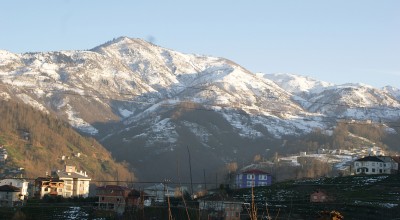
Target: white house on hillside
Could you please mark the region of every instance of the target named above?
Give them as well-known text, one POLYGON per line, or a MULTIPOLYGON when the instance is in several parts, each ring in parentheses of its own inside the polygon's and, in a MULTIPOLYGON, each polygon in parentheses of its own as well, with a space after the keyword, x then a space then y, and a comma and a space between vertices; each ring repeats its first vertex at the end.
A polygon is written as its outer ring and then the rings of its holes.
POLYGON ((397 173, 398 169, 398 163, 389 156, 368 156, 355 160, 354 165, 355 170, 355 174, 390 174, 397 173))
POLYGON ((58 170, 55 174, 59 179, 64 181, 64 197, 84 197, 84 198, 88 197, 89 193, 89 186, 91 179, 86 173, 81 171, 79 172, 78 173, 75 166, 70 166, 66 165, 65 167, 65 171, 62 171, 58 170))

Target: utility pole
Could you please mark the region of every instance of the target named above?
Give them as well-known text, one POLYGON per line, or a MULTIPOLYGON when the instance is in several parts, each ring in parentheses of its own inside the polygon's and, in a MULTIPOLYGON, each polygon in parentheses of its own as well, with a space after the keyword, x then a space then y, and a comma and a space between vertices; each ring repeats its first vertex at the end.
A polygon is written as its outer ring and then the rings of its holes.
POLYGON ((191 157, 188 145, 187 148, 189 157, 189 161, 190 175, 191 189, 191 198, 193 195, 193 187, 192 172, 191 161, 191 157))
POLYGON ((204 180, 205 190, 207 190, 206 177, 205 169, 203 169, 203 174, 204 180))

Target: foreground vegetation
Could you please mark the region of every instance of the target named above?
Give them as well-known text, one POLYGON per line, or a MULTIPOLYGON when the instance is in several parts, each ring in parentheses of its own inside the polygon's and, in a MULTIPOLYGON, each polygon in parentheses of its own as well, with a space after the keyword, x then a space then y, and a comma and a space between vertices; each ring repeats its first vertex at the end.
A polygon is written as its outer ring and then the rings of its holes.
MULTIPOLYGON (((335 210, 341 213, 345 219, 364 219, 393 219, 398 216, 400 209, 400 175, 377 175, 371 176, 352 176, 303 180, 291 181, 278 183, 268 187, 259 187, 254 189, 255 200, 258 205, 259 214, 265 216, 268 212, 271 217, 279 216, 284 219, 316 219, 321 211, 331 211, 335 210), (310 195, 317 190, 321 190, 326 193, 330 201, 322 203, 310 203, 310 195)), ((236 199, 249 202, 251 193, 250 189, 242 189, 244 190, 232 191, 232 193, 236 199)))

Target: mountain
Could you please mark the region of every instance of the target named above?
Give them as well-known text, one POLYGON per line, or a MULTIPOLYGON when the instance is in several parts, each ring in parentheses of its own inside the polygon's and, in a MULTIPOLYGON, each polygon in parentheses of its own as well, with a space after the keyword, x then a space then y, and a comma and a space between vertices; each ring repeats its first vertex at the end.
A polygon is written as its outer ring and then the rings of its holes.
POLYGON ((1 177, 14 176, 13 171, 22 167, 27 178, 35 179, 40 176, 44 176, 51 171, 64 169, 64 165, 74 165, 80 170, 87 172, 92 179, 97 181, 112 180, 119 178, 126 180, 131 180, 135 178, 129 170, 126 164, 116 163, 109 152, 96 141, 92 138, 83 137, 79 134, 66 123, 50 115, 34 109, 29 105, 8 101, 0 100, 0 113, 1 117, 0 128, 0 144, 7 152, 8 156, 6 162, 1 164, 1 177))
POLYGON ((400 118, 400 102, 395 89, 377 89, 367 85, 357 84, 336 85, 305 77, 288 74, 254 74, 238 64, 223 58, 186 54, 160 47, 142 40, 125 37, 120 37, 87 51, 59 51, 53 52, 16 54, 0 50, 0 98, 21 101, 49 114, 54 114, 66 121, 81 132, 91 135, 100 141, 110 151, 117 160, 129 162, 141 180, 156 180, 173 176, 188 179, 188 158, 191 154, 191 164, 197 181, 203 181, 203 170, 209 179, 215 179, 215 175, 221 172, 227 163, 235 162, 241 164, 249 162, 257 153, 269 158, 276 151, 280 151, 288 137, 299 138, 316 130, 333 131, 337 121, 348 120, 358 120, 382 123, 395 121, 400 118))

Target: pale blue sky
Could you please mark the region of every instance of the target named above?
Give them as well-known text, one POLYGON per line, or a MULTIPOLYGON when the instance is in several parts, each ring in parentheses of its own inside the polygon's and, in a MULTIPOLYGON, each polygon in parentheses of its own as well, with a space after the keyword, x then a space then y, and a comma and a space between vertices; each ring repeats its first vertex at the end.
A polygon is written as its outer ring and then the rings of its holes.
POLYGON ((360 82, 379 87, 389 84, 400 89, 400 0, 336 0, 332 1, 318 0, 278 0, 274 1, 262 0, 243 1, 221 0, 183 1, 149 0, 143 1, 125 0, 10 0, 0 2, 0 49, 8 50, 17 53, 39 51, 89 49, 119 36, 125 36, 150 40, 161 46, 183 52, 224 57, 232 60, 252 71, 269 73, 284 72, 310 76, 314 78, 340 84, 348 82, 360 82))

